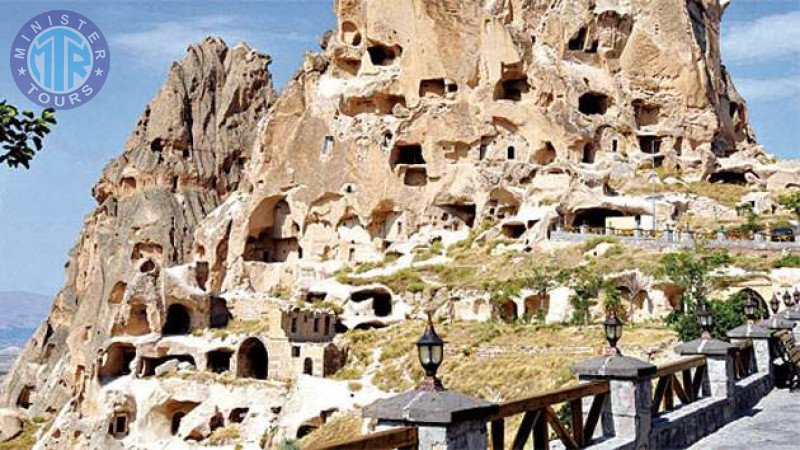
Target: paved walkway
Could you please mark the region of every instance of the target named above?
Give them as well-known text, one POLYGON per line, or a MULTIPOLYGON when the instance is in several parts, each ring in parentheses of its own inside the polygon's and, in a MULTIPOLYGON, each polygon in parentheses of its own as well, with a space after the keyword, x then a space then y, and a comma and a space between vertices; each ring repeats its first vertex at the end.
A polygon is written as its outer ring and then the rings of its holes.
POLYGON ((738 414, 735 420, 713 434, 697 442, 689 449, 696 450, 746 449, 795 450, 800 449, 800 392, 790 393, 785 389, 776 389, 750 410, 738 414))

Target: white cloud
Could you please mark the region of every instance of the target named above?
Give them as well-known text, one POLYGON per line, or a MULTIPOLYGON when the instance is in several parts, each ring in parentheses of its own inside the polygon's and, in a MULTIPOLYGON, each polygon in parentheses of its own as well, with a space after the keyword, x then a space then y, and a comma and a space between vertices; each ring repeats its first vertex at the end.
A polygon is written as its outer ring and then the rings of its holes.
POLYGON ((800 106, 800 75, 768 79, 738 78, 734 79, 737 88, 748 101, 770 101, 781 100, 785 105, 796 106, 800 106))
POLYGON ((746 22, 734 22, 724 29, 722 37, 723 51, 723 59, 727 64, 736 65, 763 63, 769 61, 800 56, 800 11, 793 11, 788 13, 765 16, 755 20, 746 22))
MULTIPOLYGON (((245 28, 241 19, 235 16, 223 16, 202 16, 192 17, 178 21, 166 21, 153 23, 148 29, 117 34, 110 37, 111 48, 116 47, 133 56, 136 62, 147 66, 162 67, 174 60, 180 60, 189 45, 199 42, 206 36, 221 36, 230 47, 243 41, 255 47, 266 42, 278 44, 282 41, 293 41, 304 42, 315 39, 295 32, 287 33, 279 33, 245 28)), ((258 48, 263 52, 268 49, 258 48)))

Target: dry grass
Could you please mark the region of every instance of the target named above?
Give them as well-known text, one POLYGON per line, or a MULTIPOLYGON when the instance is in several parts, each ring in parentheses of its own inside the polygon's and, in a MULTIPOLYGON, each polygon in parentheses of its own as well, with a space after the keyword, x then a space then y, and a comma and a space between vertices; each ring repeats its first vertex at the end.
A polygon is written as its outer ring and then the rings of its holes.
MULTIPOLYGON (((732 184, 718 183, 711 183, 707 181, 699 181, 686 184, 659 184, 655 186, 655 193, 677 193, 692 194, 713 199, 722 204, 732 207, 734 207, 740 203, 742 197, 753 190, 745 186, 732 184)), ((648 195, 652 193, 653 189, 649 184, 644 182, 622 190, 622 192, 628 195, 648 195)))
MULTIPOLYGON (((578 382, 568 368, 579 361, 592 356, 605 344, 601 326, 572 327, 562 326, 542 326, 488 322, 484 323, 441 323, 436 325, 437 331, 446 342, 446 355, 439 374, 447 388, 491 401, 500 402, 527 397, 578 382)), ((364 362, 376 347, 381 349, 380 368, 371 379, 372 383, 386 391, 402 392, 414 388, 422 378, 423 374, 418 362, 414 344, 424 330, 424 322, 418 321, 376 330, 347 332, 344 337, 357 359, 349 358, 344 370, 351 370, 355 367, 363 374, 364 362)), ((654 360, 672 359, 676 356, 670 351, 677 338, 672 331, 658 326, 637 326, 626 328, 621 344, 623 353, 644 359, 643 350, 655 347, 661 348, 654 360)), ((326 443, 356 437, 361 434, 361 422, 355 412, 326 424, 303 440, 303 445, 326 443)), ((521 417, 511 417, 507 423, 507 432, 513 433, 521 417)))
POLYGON ((228 444, 232 444, 240 438, 241 432, 239 424, 231 424, 226 426, 215 429, 208 438, 207 442, 211 445, 218 446, 228 444))
POLYGON ((357 437, 362 435, 361 430, 362 421, 359 413, 352 411, 338 415, 316 430, 306 436, 300 440, 300 444, 301 448, 308 448, 325 444, 329 444, 343 440, 357 437))
POLYGON ((9 441, 0 443, 0 450, 27 450, 32 448, 36 442, 36 433, 42 425, 23 418, 23 430, 21 434, 9 441))
MULTIPOLYGON (((473 323, 438 324, 436 329, 447 343, 445 361, 439 371, 443 381, 450 388, 493 401, 502 401, 546 391, 574 381, 568 369, 570 365, 589 356, 605 343, 600 326, 576 327, 547 327, 524 324, 487 323, 473 323)), ((349 332, 345 336, 358 359, 348 360, 344 370, 357 368, 363 372, 365 355, 370 354, 373 348, 381 348, 380 368, 372 377, 372 383, 383 390, 400 392, 413 388, 421 379, 423 375, 418 363, 414 344, 425 327, 421 321, 383 329, 349 332)), ((666 347, 675 340, 674 332, 662 327, 637 326, 628 328, 621 344, 626 354, 639 355, 643 349, 658 346, 666 347)))

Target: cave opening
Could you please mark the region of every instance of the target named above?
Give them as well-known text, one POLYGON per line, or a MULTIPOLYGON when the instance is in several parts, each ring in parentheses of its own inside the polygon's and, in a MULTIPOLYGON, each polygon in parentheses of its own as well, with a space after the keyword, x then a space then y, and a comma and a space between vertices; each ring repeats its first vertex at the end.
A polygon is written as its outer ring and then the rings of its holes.
POLYGON ((557 156, 556 151, 552 143, 552 142, 547 141, 544 146, 535 152, 533 156, 533 162, 540 165, 548 165, 554 162, 557 156))
POLYGON ((423 147, 419 144, 397 144, 394 148, 390 156, 390 164, 393 169, 397 165, 422 165, 426 164, 423 154, 423 147))
POLYGON ((410 166, 405 169, 404 180, 404 184, 408 186, 416 187, 428 185, 427 184, 428 179, 427 174, 427 169, 422 166, 410 166))
POLYGON ((365 289, 359 291, 353 292, 350 297, 351 301, 358 303, 371 299, 372 299, 372 308, 375 316, 384 317, 391 315, 392 311, 392 298, 391 293, 384 289, 365 289))
POLYGON ((207 368, 214 373, 223 373, 230 370, 231 366, 231 359, 234 351, 221 349, 219 350, 212 350, 207 353, 207 368))
POLYGON ((578 51, 583 50, 586 41, 587 31, 587 27, 581 27, 577 32, 568 42, 568 49, 574 51, 578 51))
POLYGON ((237 376, 244 378, 267 379, 268 373, 268 354, 266 349, 262 342, 256 338, 248 338, 239 347, 237 362, 237 376))
POLYGON ((393 64, 402 54, 402 48, 398 45, 388 46, 380 44, 376 44, 366 48, 373 66, 388 66, 393 64))
POLYGON ((595 146, 591 143, 586 143, 583 148, 582 155, 582 162, 588 164, 594 164, 596 155, 596 150, 595 146))
POLYGON ((739 185, 748 185, 747 177, 745 172, 723 171, 712 173, 707 180, 711 183, 719 183, 739 185))
POLYGON ((642 152, 653 155, 660 153, 661 151, 662 138, 657 136, 638 136, 639 145, 642 152))
POLYGON ((507 237, 513 239, 517 239, 521 237, 527 230, 525 224, 519 223, 507 223, 502 225, 501 230, 502 234, 507 237))
POLYGON ((187 308, 183 305, 175 303, 169 306, 167 311, 166 320, 162 332, 165 335, 184 335, 189 333, 191 326, 191 318, 187 308))
POLYGON ((281 200, 271 206, 269 201, 265 200, 253 213, 250 220, 249 233, 245 248, 244 261, 258 261, 268 263, 286 262, 293 255, 299 257, 301 251, 297 237, 299 226, 291 219, 291 208, 285 200, 281 200))
POLYGON ((607 218, 614 217, 622 217, 626 216, 622 212, 604 208, 588 208, 578 211, 575 215, 573 222, 573 226, 587 226, 593 228, 605 228, 607 218))
POLYGON ((226 300, 220 297, 212 296, 210 299, 210 309, 209 316, 210 314, 209 327, 212 328, 225 328, 233 317, 228 308, 226 300))
POLYGON ((502 80, 496 85, 494 99, 497 100, 521 101, 523 95, 528 93, 530 89, 530 86, 526 75, 522 75, 507 79, 502 80))
POLYGON ((605 114, 611 103, 611 99, 607 95, 595 92, 587 92, 579 97, 579 111, 586 115, 600 115, 605 114))
POLYGON ((444 97, 448 90, 448 86, 443 78, 438 78, 434 79, 425 79, 420 81, 419 91, 419 95, 422 99, 427 96, 440 97, 444 97))
POLYGON ((106 352, 104 364, 101 365, 98 372, 101 380, 109 380, 124 376, 131 374, 131 364, 136 356, 136 348, 131 344, 118 342, 110 345, 106 352))

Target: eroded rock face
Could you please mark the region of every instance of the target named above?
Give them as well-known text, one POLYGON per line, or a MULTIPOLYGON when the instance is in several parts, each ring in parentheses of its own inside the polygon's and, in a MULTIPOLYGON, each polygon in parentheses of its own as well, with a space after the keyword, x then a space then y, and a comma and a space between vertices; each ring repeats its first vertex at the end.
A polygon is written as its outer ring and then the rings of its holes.
POLYGON ((107 166, 93 191, 99 205, 86 219, 80 236, 67 264, 65 285, 56 298, 51 314, 26 347, 8 378, 3 392, 4 404, 18 405, 22 395, 31 415, 56 412, 72 400, 76 409, 97 410, 98 383, 96 376, 98 355, 105 341, 115 336, 136 336, 160 331, 166 311, 161 292, 165 268, 190 261, 194 228, 233 191, 239 187, 252 144, 256 140, 258 120, 265 115, 275 96, 267 69, 271 59, 242 46, 230 49, 220 39, 208 39, 190 48, 184 60, 170 67, 167 81, 146 109, 127 143, 123 154, 107 166))
MULTIPOLYGON (((182 438, 205 439, 219 425, 259 407, 260 421, 244 422, 242 441, 258 442, 266 428, 306 420, 304 409, 282 410, 287 394, 280 385, 266 384, 228 390, 223 402, 219 384, 198 382, 184 398, 154 381, 133 380, 137 372, 154 372, 158 364, 237 372, 239 377, 274 380, 275 369, 315 376, 324 373, 336 353, 324 345, 337 328, 379 326, 403 320, 412 311, 385 288, 307 290, 342 268, 378 261, 393 251, 408 265, 416 248, 463 239, 486 218, 498 225, 482 235, 519 241, 503 249, 519 250, 543 240, 554 222, 572 221, 589 210, 645 215, 651 206, 641 198, 619 198, 609 185, 636 178, 636 169, 658 166, 695 170, 708 180, 788 185, 797 167, 770 169, 748 123, 746 106, 721 63, 718 29, 724 6, 717 0, 672 1, 610 0, 555 2, 539 0, 436 1, 410 0, 338 0, 338 29, 325 36, 322 52, 310 55, 279 97, 273 92, 266 56, 208 38, 170 68, 167 81, 140 118, 122 156, 108 165, 93 191, 99 206, 88 216, 68 265, 66 282, 46 323, 38 330, 11 373, 2 395, 5 404, 16 405, 22 397, 32 414, 60 412, 54 430, 80 429, 82 438, 102 446, 152 445, 182 438), (205 330, 222 317, 253 320, 286 303, 266 296, 307 291, 344 307, 344 320, 333 324, 322 315, 303 326, 291 316, 270 315, 269 330, 217 341, 162 340, 161 335, 205 330), (270 342, 280 331, 313 342, 308 356, 270 342), (267 398, 260 405, 231 403, 239 398, 267 398), (216 352, 202 362, 196 348, 216 352)), ((558 287, 544 297, 532 292, 517 302, 518 314, 535 314, 547 302, 547 323, 567 319, 569 290, 558 287)), ((493 315, 486 298, 478 293, 452 307, 452 317, 481 320, 493 315)), ((68 432, 46 437, 47 446, 70 445, 68 432)), ((676 207, 668 201, 659 204, 659 214, 673 215, 676 207)))

